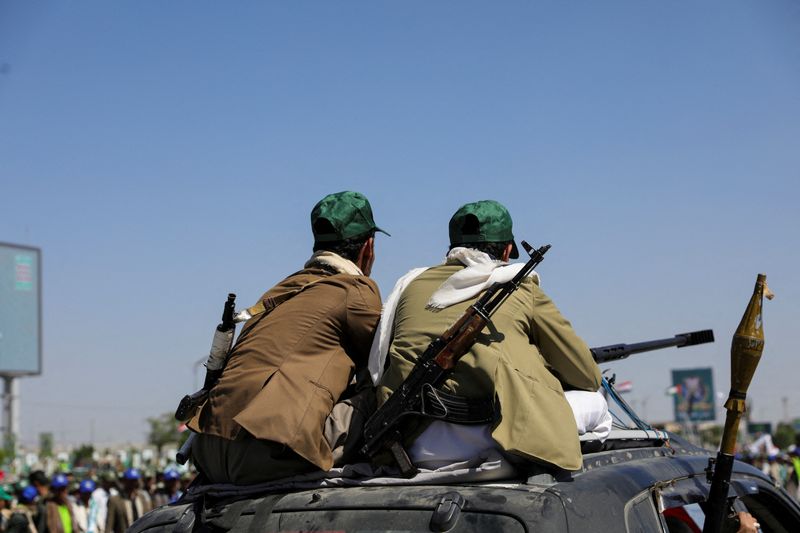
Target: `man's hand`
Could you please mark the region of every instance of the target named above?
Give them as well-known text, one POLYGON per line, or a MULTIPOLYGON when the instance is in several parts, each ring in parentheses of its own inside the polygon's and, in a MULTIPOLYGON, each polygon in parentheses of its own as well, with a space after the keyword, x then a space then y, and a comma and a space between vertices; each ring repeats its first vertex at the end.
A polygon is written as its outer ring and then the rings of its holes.
POLYGON ((758 533, 760 526, 758 522, 750 513, 744 512, 740 512, 736 514, 740 524, 740 526, 737 533, 758 533))

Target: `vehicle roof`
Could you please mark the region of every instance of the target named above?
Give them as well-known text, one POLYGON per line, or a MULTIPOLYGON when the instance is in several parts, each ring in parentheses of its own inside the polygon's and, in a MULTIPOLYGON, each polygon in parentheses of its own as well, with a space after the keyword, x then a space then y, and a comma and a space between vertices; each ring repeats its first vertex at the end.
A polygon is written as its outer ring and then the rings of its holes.
MULTIPOLYGON (((294 523, 290 520, 307 520, 318 510, 328 513, 346 511, 352 520, 361 510, 422 510, 433 513, 448 494, 456 493, 464 499, 463 512, 493 513, 521 523, 526 531, 529 524, 537 524, 537 531, 565 531, 565 527, 590 530, 602 524, 610 531, 617 529, 613 524, 624 524, 625 503, 655 485, 686 479, 696 479, 696 484, 706 486, 706 467, 713 452, 696 447, 681 439, 671 435, 666 445, 663 433, 637 438, 633 433, 617 434, 607 446, 626 446, 621 449, 605 449, 584 454, 582 470, 567 478, 556 478, 540 475, 529 478, 494 482, 474 482, 426 485, 335 487, 320 487, 294 491, 278 491, 274 493, 274 507, 270 514, 281 518, 280 529, 302 528, 303 523, 294 523)), ((747 464, 735 462, 734 477, 769 484, 769 479, 763 473, 747 464)), ((268 492, 246 499, 241 509, 243 523, 248 523, 246 516, 255 515, 260 505, 269 498, 268 492)), ((187 506, 178 505, 164 510, 156 520, 175 521, 187 506)), ((236 499, 221 497, 216 503, 223 508, 236 499)), ((137 523, 135 531, 143 531, 151 525, 137 523)))

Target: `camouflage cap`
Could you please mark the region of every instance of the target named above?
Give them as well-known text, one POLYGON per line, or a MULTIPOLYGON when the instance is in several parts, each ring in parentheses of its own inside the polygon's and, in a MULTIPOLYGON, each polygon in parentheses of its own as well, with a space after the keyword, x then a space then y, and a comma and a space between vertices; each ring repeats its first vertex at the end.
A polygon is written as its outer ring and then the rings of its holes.
POLYGON ((343 191, 328 195, 318 202, 312 210, 311 215, 312 230, 316 242, 336 242, 360 236, 374 230, 390 235, 387 232, 377 227, 374 221, 371 207, 366 197, 358 192, 348 191, 343 191))
POLYGON ((459 246, 489 242, 512 242, 512 251, 510 257, 515 259, 519 257, 518 249, 512 231, 512 220, 508 211, 502 204, 493 200, 483 200, 464 205, 458 209, 449 221, 449 233, 451 246, 459 246))
POLYGON ((112 470, 104 470, 100 472, 99 471, 98 476, 101 481, 115 482, 119 478, 116 472, 112 470))

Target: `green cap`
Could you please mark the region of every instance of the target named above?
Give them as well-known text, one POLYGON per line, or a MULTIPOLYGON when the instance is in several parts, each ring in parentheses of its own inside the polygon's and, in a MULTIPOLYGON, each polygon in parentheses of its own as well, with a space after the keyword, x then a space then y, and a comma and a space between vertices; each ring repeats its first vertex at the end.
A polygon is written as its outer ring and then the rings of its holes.
POLYGON ((13 496, 6 491, 4 487, 0 487, 0 499, 4 500, 9 501, 13 499, 13 496))
POLYGON ((510 257, 515 259, 519 257, 518 249, 514 240, 512 229, 512 219, 507 209, 497 201, 491 200, 484 200, 467 204, 458 209, 449 222, 449 232, 451 247, 488 242, 511 242, 513 247, 510 257))
POLYGON ((371 207, 365 196, 359 193, 350 191, 343 191, 328 195, 318 202, 312 210, 311 215, 312 230, 316 242, 333 242, 340 241, 363 235, 373 230, 389 234, 375 225, 371 207))

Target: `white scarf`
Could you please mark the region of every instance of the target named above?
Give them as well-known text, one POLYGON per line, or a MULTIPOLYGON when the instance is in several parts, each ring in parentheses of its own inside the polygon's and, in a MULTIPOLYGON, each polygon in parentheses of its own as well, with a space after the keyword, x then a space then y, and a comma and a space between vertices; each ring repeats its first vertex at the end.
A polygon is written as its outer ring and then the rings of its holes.
MULTIPOLYGON (((503 283, 512 279, 524 265, 523 263, 511 264, 493 259, 487 254, 471 248, 457 247, 450 250, 445 262, 459 262, 467 266, 446 280, 432 295, 426 306, 430 309, 441 309, 471 299, 495 283, 503 283)), ((415 268, 400 278, 384 304, 381 318, 371 347, 368 364, 368 369, 374 383, 377 384, 383 372, 385 361, 392 338, 394 320, 397 306, 400 296, 411 282, 428 268, 415 268)), ((530 276, 539 284, 541 280, 536 272, 531 272, 530 276)))
POLYGON ((321 250, 313 253, 310 259, 305 263, 304 268, 308 268, 319 265, 329 266, 338 272, 353 275, 361 276, 363 273, 360 268, 356 266, 353 262, 333 252, 321 250))
MULTIPOLYGON (((460 262, 467 267, 452 275, 435 291, 428 302, 426 307, 430 309, 443 309, 450 306, 473 298, 496 283, 504 283, 511 280, 521 269, 525 265, 522 263, 510 264, 506 262, 492 259, 488 254, 471 248, 455 247, 447 254, 447 263, 460 262)), ((530 276, 533 276, 538 285, 540 280, 537 272, 531 272, 530 276)))
POLYGON ((373 381, 376 385, 383 372, 384 365, 392 335, 392 331, 396 310, 400 295, 404 292, 405 288, 417 277, 428 269, 426 268, 414 268, 398 280, 394 288, 384 303, 381 316, 375 333, 370 351, 368 363, 368 370, 373 381))

